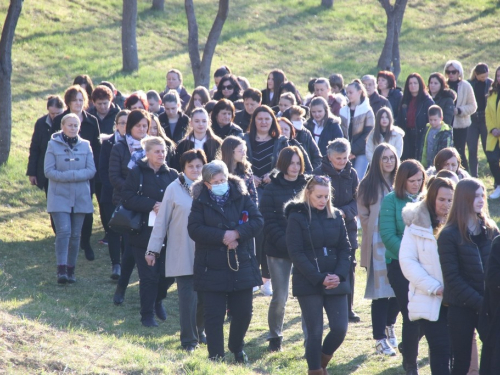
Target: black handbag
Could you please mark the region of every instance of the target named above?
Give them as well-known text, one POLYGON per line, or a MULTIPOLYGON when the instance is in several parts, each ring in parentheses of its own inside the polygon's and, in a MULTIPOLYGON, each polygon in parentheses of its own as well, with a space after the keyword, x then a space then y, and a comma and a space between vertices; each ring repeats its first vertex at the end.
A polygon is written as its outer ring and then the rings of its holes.
MULTIPOLYGON (((121 234, 137 234, 141 232, 142 226, 142 212, 138 212, 126 209, 121 202, 117 207, 113 213, 111 218, 108 224, 109 228, 115 232, 121 234)), ((140 173, 140 178, 139 189, 137 193, 138 195, 142 195, 143 177, 142 170, 140 173)))
MULTIPOLYGON (((351 292, 351 286, 348 278, 344 281, 340 281, 339 285, 335 288, 331 289, 326 289, 326 288, 323 284, 322 286, 322 294, 325 295, 343 295, 350 294, 351 292)), ((310 230, 310 225, 309 223, 308 228, 309 237, 310 241, 312 250, 314 253, 315 258, 313 259, 315 260, 318 272, 320 272, 321 273, 318 262, 317 257, 316 250, 314 247, 310 230)))

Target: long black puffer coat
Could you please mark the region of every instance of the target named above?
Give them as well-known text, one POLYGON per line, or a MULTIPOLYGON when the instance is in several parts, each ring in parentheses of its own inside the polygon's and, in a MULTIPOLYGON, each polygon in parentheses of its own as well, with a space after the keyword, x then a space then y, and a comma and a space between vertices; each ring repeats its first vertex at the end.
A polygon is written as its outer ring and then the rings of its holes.
POLYGON ((26 176, 35 176, 37 179, 37 188, 43 189, 47 181, 44 172, 44 161, 48 143, 50 141, 52 133, 51 126, 51 121, 48 115, 44 115, 36 121, 29 150, 29 156, 26 176))
POLYGON ((287 221, 284 215, 284 207, 285 203, 291 200, 303 189, 307 182, 304 175, 299 175, 295 181, 289 181, 284 178, 283 172, 270 174, 271 182, 265 186, 259 205, 260 210, 264 218, 264 234, 265 238, 264 247, 266 254, 273 257, 290 259, 286 244, 286 233, 287 221))
POLYGON ((153 227, 148 226, 149 214, 152 211, 155 204, 162 201, 166 188, 179 177, 178 172, 170 168, 164 163, 156 173, 148 164, 147 161, 139 160, 128 174, 122 193, 124 207, 137 212, 142 212, 142 228, 139 234, 129 236, 130 245, 141 248, 146 250, 153 227), (142 194, 138 194, 141 172, 143 176, 142 194))
POLYGON ((347 279, 351 262, 350 258, 351 248, 348 238, 343 218, 338 210, 334 209, 335 218, 328 218, 326 209, 321 211, 311 208, 311 218, 309 218, 309 210, 307 204, 300 202, 289 202, 285 207, 285 214, 288 219, 286 235, 286 241, 289 255, 293 263, 292 288, 293 296, 312 295, 322 294, 324 280, 327 274, 337 274, 342 282, 347 279))
MULTIPOLYGON (((482 306, 485 286, 485 273, 490 251, 492 240, 485 234, 484 239, 478 246, 473 242, 463 240, 459 230, 457 226, 448 226, 443 229, 439 235, 438 240, 438 251, 443 275, 444 285, 443 303, 457 306, 470 308, 479 312, 482 306)), ((482 231, 485 232, 487 228, 482 227, 482 231)), ((494 235, 498 235, 497 231, 494 235)))
POLYGON ((244 180, 230 174, 228 179, 230 188, 229 199, 222 208, 210 197, 208 189, 202 181, 195 182, 192 187, 193 199, 192 209, 188 222, 188 232, 190 237, 195 243, 194 278, 194 287, 195 291, 220 292, 230 292, 248 289, 262 284, 262 280, 254 250, 254 238, 262 229, 264 221, 262 216, 248 193, 244 180), (237 269, 235 250, 228 251, 223 242, 224 235, 227 230, 237 230, 240 236, 238 240, 239 244, 236 250, 239 264, 239 271, 230 270, 229 261, 233 269, 237 269))
POLYGON ((130 171, 128 164, 131 158, 130 150, 124 138, 112 145, 109 161, 108 173, 110 182, 113 187, 112 200, 113 205, 117 206, 120 202, 122 198, 122 191, 125 185, 126 179, 130 171))
POLYGON ((340 173, 335 170, 327 156, 324 155, 321 166, 313 171, 313 175, 321 175, 330 177, 332 186, 334 190, 333 195, 333 206, 343 211, 345 215, 344 219, 352 249, 354 251, 358 248, 357 233, 357 226, 356 217, 358 213, 357 210, 357 192, 359 183, 357 173, 350 162, 348 161, 345 167, 340 173))

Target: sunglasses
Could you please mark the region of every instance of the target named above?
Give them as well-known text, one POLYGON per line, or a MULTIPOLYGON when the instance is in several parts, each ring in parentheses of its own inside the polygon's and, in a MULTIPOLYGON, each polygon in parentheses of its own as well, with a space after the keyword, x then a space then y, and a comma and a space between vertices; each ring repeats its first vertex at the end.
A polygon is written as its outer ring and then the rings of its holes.
POLYGON ((456 70, 447 70, 444 72, 448 75, 454 75, 458 73, 458 71, 456 70))
POLYGON ((234 86, 233 85, 229 85, 227 86, 222 86, 222 90, 233 90, 234 88, 234 86))

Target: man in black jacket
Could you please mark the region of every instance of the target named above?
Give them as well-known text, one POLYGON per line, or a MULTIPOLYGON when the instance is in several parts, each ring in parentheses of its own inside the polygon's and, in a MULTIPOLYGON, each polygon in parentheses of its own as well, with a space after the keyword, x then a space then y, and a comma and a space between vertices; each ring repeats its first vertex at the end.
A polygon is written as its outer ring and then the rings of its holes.
POLYGON ((382 96, 377 92, 376 87, 376 78, 372 75, 364 75, 361 80, 366 89, 369 99, 370 105, 372 109, 375 116, 379 109, 385 106, 392 110, 391 104, 388 99, 382 96))
POLYGON ((245 133, 250 123, 251 117, 256 108, 260 106, 262 102, 262 95, 261 91, 253 88, 249 88, 244 91, 243 96, 244 110, 238 111, 234 118, 234 123, 242 128, 243 132, 245 133))
POLYGON ((103 85, 98 85, 92 93, 91 98, 94 105, 88 112, 97 118, 99 124, 100 132, 106 134, 113 134, 113 129, 116 115, 119 111, 119 109, 116 105, 112 103, 113 98, 113 94, 108 87, 103 85))

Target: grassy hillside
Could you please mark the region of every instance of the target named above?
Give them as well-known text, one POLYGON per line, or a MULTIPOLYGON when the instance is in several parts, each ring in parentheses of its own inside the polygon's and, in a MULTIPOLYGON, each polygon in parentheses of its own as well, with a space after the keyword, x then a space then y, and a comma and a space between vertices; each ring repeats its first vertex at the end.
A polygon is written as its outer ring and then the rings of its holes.
MULTIPOLYGON (((123 92, 164 88, 166 70, 175 66, 183 72, 186 87, 191 91, 193 83, 187 51, 187 32, 183 1, 166 0, 165 13, 151 12, 149 1, 139 0, 138 35, 140 70, 132 74, 121 73, 120 15, 121 0, 26 0, 17 30, 13 53, 13 137, 11 156, 7 165, 0 168, 0 372, 11 374, 39 373, 174 374, 204 374, 223 373, 246 374, 305 374, 299 308, 296 300, 291 299, 286 314, 285 352, 276 354, 266 354, 267 314, 269 298, 256 295, 253 320, 247 338, 247 349, 251 362, 248 366, 234 366, 230 355, 227 364, 215 365, 206 361, 206 349, 202 348, 190 357, 179 351, 177 298, 174 287, 167 300, 168 320, 155 330, 143 329, 139 322, 138 284, 135 274, 123 307, 112 306, 111 299, 115 286, 110 280, 107 248, 95 243, 102 235, 96 214, 94 238, 96 261, 89 263, 80 255, 77 271, 78 284, 65 288, 55 286, 53 238, 45 208, 45 195, 29 185, 25 175, 30 137, 35 120, 45 112, 45 99, 48 94, 62 94, 77 74, 89 74, 95 82, 110 80, 123 92)), ((239 75, 246 76, 255 87, 263 88, 268 70, 279 67, 305 92, 308 78, 340 71, 347 80, 377 71, 376 64, 385 37, 385 13, 376 0, 337 0, 332 10, 321 9, 319 0, 247 1, 234 0, 214 58, 213 68, 226 63, 239 75)), ((406 13, 401 38, 402 71, 400 85, 407 74, 416 71, 427 77, 432 71, 441 71, 446 59, 459 58, 467 72, 479 61, 487 62, 493 69, 497 64, 499 2, 491 0, 434 1, 428 0, 411 0, 406 13)), ((350 326, 346 341, 337 353, 330 374, 401 374, 401 357, 389 358, 374 355, 371 335, 369 301, 363 300, 365 277, 364 270, 358 270, 356 308, 363 318, 361 323, 350 326)), ((195 1, 202 42, 210 29, 217 7, 215 0, 195 1)), ((421 344, 422 374, 429 374, 426 344, 421 344)), ((481 174, 490 189, 492 181, 483 158, 481 174)), ((8 1, 0 2, 0 22, 4 21, 8 1)), ((489 207, 498 221, 499 204, 493 202, 489 207)))

